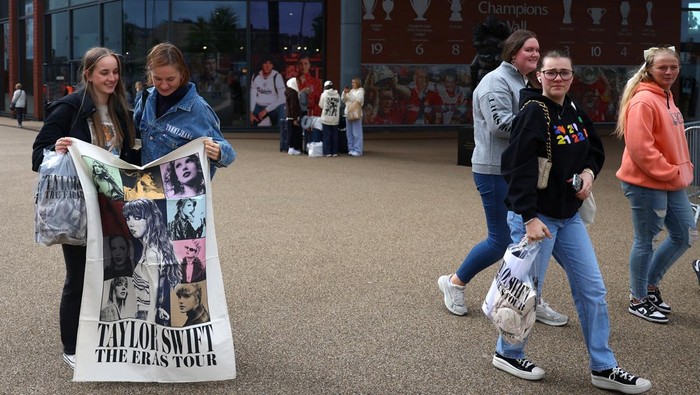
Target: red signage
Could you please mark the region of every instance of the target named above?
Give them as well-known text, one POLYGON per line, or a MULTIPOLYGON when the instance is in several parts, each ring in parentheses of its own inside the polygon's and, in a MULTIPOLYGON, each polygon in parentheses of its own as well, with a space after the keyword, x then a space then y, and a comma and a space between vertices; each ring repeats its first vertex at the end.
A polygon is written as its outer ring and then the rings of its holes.
POLYGON ((538 35, 542 50, 561 49, 568 50, 576 64, 641 65, 643 49, 662 44, 678 44, 680 39, 681 2, 656 0, 643 1, 577 0, 504 1, 498 0, 470 1, 459 0, 362 0, 363 64, 470 64, 476 53, 471 43, 473 27, 483 22, 490 14, 507 24, 512 31, 519 28, 531 30, 538 35))

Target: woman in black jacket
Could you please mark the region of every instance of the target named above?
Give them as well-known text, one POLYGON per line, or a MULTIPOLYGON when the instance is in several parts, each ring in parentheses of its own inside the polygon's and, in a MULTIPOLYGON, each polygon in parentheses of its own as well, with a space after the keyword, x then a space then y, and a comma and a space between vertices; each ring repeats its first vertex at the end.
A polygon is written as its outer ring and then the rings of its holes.
MULTIPOLYGON (((501 171, 508 186, 506 202, 512 241, 517 243, 525 237, 532 242, 540 242, 541 246, 530 271, 536 284, 542 283, 550 256, 555 257, 566 273, 589 356, 590 380, 595 387, 633 394, 645 392, 652 388, 649 380, 633 375, 619 367, 615 356, 609 345, 610 326, 606 298, 606 290, 592 243, 578 212, 583 200, 587 198, 592 190, 595 177, 602 169, 605 158, 604 147, 589 117, 577 108, 568 95, 574 76, 572 61, 567 54, 553 50, 541 58, 541 67, 537 72, 537 77, 542 86, 542 90, 525 89, 521 91, 521 111, 514 117, 509 146, 502 152, 501 171), (540 184, 539 158, 550 158, 551 168, 550 172, 542 172, 545 182, 540 184)), ((495 367, 517 377, 527 380, 540 380, 545 376, 545 371, 527 359, 524 350, 527 340, 512 343, 500 335, 492 362, 495 367)), ((539 285, 537 294, 542 293, 539 285)))
MULTIPOLYGON (((82 60, 80 77, 82 85, 81 89, 50 104, 46 109, 46 119, 33 145, 32 162, 32 169, 37 172, 43 160, 45 148, 66 154, 72 138, 92 143, 133 164, 139 164, 140 154, 134 150, 135 136, 133 123, 129 115, 124 86, 121 77, 121 64, 118 56, 111 49, 96 47, 86 52, 82 60)), ((75 365, 75 351, 83 287, 86 257, 86 246, 64 245, 62 246, 66 267, 66 277, 62 293, 59 316, 64 360, 72 369, 75 365)))

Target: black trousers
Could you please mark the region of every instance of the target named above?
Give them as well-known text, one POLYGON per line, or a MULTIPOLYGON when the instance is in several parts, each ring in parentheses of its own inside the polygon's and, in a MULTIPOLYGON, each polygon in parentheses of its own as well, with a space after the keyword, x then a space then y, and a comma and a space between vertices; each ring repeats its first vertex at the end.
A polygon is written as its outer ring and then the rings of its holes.
POLYGON ((289 147, 293 148, 300 151, 302 150, 303 142, 303 136, 302 129, 300 125, 294 125, 293 121, 289 121, 289 147))
POLYGON ((26 109, 25 108, 15 107, 15 112, 18 125, 22 125, 24 118, 25 111, 26 109))
POLYGON ((64 353, 71 355, 75 354, 81 304, 83 289, 86 261, 86 246, 62 245, 63 253, 66 266, 66 275, 61 298, 59 313, 60 330, 64 353))

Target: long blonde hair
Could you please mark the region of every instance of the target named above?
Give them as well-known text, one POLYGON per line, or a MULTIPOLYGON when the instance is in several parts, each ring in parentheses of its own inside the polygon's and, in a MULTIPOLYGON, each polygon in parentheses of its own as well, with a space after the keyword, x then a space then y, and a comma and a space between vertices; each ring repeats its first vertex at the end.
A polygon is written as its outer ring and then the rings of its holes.
MULTIPOLYGON (((84 94, 89 94, 94 103, 97 96, 96 95, 94 85, 88 81, 88 75, 92 73, 96 64, 102 59, 108 56, 112 56, 116 59, 119 70, 120 77, 116 84, 114 92, 108 96, 108 100, 107 104, 109 116, 113 123, 116 134, 115 139, 115 144, 120 147, 123 147, 124 136, 128 134, 131 148, 135 142, 135 131, 132 119, 129 116, 129 107, 126 100, 126 90, 121 77, 122 67, 119 57, 115 52, 107 48, 101 47, 94 47, 86 51, 83 57, 80 68, 80 82, 85 88, 84 94), (127 126, 127 131, 122 130, 121 123, 122 118, 127 126)), ((106 143, 104 133, 95 133, 96 141, 92 143, 103 148, 106 143)), ((93 125, 102 125, 102 121, 99 114, 99 111, 95 111, 92 116, 93 125)))
POLYGON ((619 138, 624 138, 624 132, 626 127, 627 115, 627 108, 630 101, 636 92, 640 83, 645 82, 654 82, 653 76, 650 72, 654 64, 655 58, 657 54, 671 54, 680 60, 678 53, 674 49, 667 47, 661 47, 659 48, 651 48, 644 52, 645 56, 645 61, 637 71, 632 76, 627 82, 620 99, 619 112, 617 123, 614 135, 619 138))

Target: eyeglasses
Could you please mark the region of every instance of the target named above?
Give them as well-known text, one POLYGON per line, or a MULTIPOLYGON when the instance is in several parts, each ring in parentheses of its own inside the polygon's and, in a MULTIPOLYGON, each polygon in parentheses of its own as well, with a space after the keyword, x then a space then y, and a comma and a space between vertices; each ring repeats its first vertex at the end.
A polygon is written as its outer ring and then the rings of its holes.
POLYGON ((574 72, 571 70, 563 70, 559 71, 553 70, 542 70, 541 72, 545 79, 549 80, 551 81, 556 79, 557 75, 560 76, 563 81, 568 81, 569 79, 570 81, 573 76, 574 72))
POLYGON ((198 251, 194 248, 187 246, 186 245, 185 249, 191 252, 195 252, 198 251))

